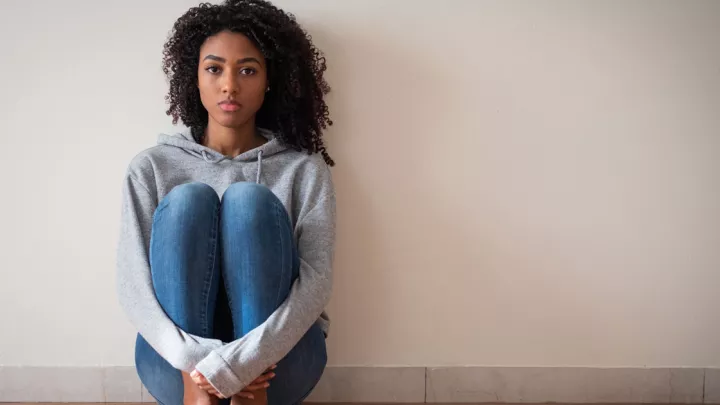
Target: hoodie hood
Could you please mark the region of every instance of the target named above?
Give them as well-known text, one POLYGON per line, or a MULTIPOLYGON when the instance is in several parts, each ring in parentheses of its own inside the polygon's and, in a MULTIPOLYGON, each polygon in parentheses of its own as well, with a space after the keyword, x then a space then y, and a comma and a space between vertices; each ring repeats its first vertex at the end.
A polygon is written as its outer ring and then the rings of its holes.
POLYGON ((258 133, 269 141, 259 147, 252 149, 232 158, 212 149, 197 143, 192 136, 189 130, 172 135, 162 134, 158 136, 158 144, 171 146, 179 148, 191 155, 204 160, 209 163, 217 164, 226 160, 233 162, 258 162, 258 167, 256 179, 256 183, 260 183, 262 172, 262 159, 281 153, 289 148, 281 143, 271 131, 264 129, 258 128, 258 133))

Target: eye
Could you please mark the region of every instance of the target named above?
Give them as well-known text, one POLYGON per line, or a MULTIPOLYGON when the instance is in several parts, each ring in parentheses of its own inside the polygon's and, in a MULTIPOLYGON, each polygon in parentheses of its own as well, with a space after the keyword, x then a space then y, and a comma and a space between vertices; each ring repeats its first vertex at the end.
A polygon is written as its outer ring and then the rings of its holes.
POLYGON ((216 74, 220 73, 220 68, 216 66, 210 66, 205 69, 205 70, 210 73, 212 74, 216 74))
POLYGON ((243 68, 240 70, 240 74, 243 75, 254 75, 256 72, 257 71, 253 68, 243 68))

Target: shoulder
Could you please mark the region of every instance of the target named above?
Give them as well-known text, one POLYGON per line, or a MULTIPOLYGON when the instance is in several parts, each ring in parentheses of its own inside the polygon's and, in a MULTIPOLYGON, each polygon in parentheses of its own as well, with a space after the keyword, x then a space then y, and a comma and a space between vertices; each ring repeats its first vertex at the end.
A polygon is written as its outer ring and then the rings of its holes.
POLYGON ((305 151, 287 150, 282 158, 286 159, 286 164, 283 165, 286 169, 294 172, 292 177, 294 178, 295 188, 299 188, 301 191, 322 188, 332 189, 332 176, 330 168, 324 160, 321 154, 317 153, 309 154, 305 151))
POLYGON ((335 202, 335 189, 330 168, 319 153, 311 154, 293 151, 293 153, 297 153, 296 160, 296 173, 294 173, 294 196, 298 200, 300 208, 299 217, 301 218, 316 207, 323 206, 329 213, 335 202))
POLYGON ((156 169, 160 163, 167 158, 167 151, 168 147, 163 145, 157 145, 142 151, 132 158, 127 169, 127 176, 131 178, 131 180, 142 183, 147 189, 155 189, 155 177, 156 169))
POLYGON ((328 181, 331 181, 331 173, 330 168, 319 153, 308 154, 308 152, 291 150, 290 153, 294 155, 293 158, 297 165, 297 170, 302 173, 314 177, 318 177, 327 178, 328 181))

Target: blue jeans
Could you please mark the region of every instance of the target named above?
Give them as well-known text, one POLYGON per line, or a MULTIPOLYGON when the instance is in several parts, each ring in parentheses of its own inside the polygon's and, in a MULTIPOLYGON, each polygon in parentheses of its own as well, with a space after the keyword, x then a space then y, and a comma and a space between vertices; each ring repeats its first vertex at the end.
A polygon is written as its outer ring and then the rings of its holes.
MULTIPOLYGON (((230 341, 241 337, 265 321, 286 298, 299 272, 299 260, 290 219, 283 205, 267 187, 249 183, 235 183, 228 188, 221 202, 211 186, 200 183, 190 183, 175 187, 159 204, 154 215, 149 257, 154 288, 158 301, 173 322, 188 333, 230 341)), ((300 403, 315 386, 324 370, 327 360, 325 337, 317 323, 305 335, 289 354, 277 364, 276 377, 269 382, 268 401, 270 405, 287 405, 300 403)), ((136 343, 136 367, 141 380, 153 397, 162 405, 183 405, 183 383, 181 373, 161 357, 139 334, 136 343)))

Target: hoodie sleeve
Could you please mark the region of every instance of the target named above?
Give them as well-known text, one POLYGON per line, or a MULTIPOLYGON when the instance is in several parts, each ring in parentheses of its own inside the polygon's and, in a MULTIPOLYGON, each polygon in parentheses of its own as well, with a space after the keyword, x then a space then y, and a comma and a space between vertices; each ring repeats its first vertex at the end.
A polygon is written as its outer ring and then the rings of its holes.
POLYGON ((157 199, 140 180, 129 171, 124 182, 122 196, 121 230, 117 254, 117 291, 120 303, 132 324, 136 327, 140 334, 157 352, 174 367, 191 373, 197 363, 222 344, 219 340, 203 338, 186 333, 172 322, 157 301, 153 287, 149 261, 149 250, 153 217, 157 203, 157 199))
POLYGON ((203 360, 196 367, 220 393, 228 398, 244 388, 271 366, 284 358, 317 320, 325 309, 330 297, 332 281, 332 273, 331 269, 334 250, 335 232, 335 196, 329 176, 320 187, 323 189, 320 200, 298 219, 295 230, 300 260, 299 275, 295 281, 287 298, 266 321, 241 338, 213 351, 203 360))

